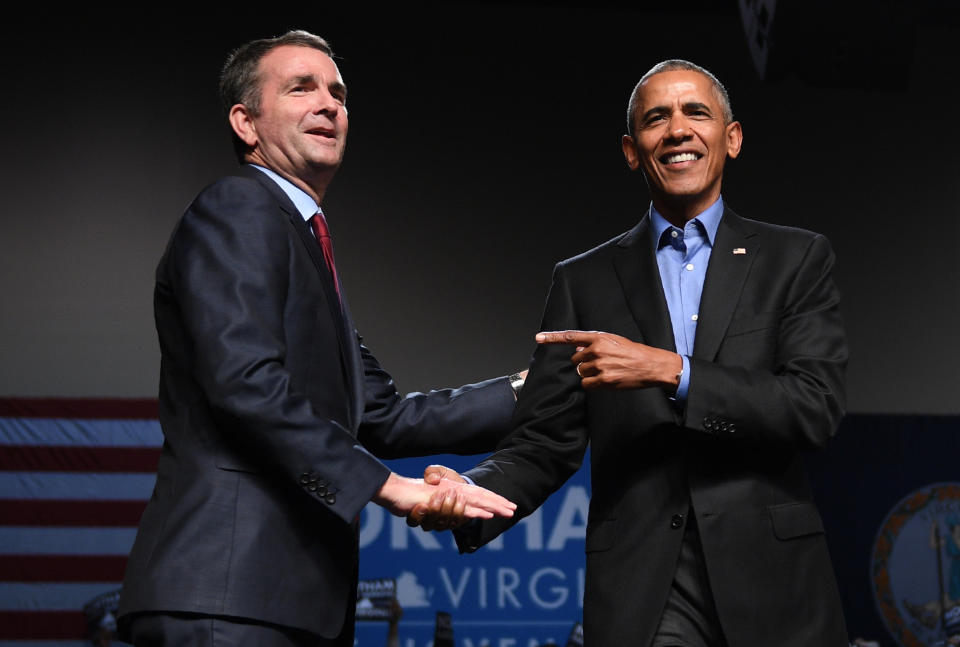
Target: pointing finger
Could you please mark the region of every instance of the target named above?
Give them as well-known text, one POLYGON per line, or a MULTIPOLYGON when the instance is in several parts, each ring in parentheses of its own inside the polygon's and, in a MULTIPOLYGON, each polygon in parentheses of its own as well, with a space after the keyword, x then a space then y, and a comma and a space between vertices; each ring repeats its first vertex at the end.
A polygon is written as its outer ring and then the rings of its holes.
POLYGON ((597 340, 603 334, 595 331, 565 330, 567 331, 561 331, 541 332, 536 335, 536 340, 538 344, 565 344, 588 345, 597 340))

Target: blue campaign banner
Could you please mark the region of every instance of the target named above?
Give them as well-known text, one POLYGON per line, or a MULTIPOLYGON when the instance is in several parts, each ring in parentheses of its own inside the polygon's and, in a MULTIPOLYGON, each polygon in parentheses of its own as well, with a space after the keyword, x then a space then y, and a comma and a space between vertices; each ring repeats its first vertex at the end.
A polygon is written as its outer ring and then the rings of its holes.
MULTIPOLYGON (((583 467, 536 512, 519 523, 499 538, 473 554, 460 556, 451 533, 427 533, 373 505, 368 505, 361 516, 360 545, 360 579, 394 578, 403 615, 399 625, 400 647, 429 647, 432 643, 437 610, 451 614, 455 647, 536 647, 551 642, 564 646, 574 624, 581 621, 584 579, 584 543, 590 497, 588 451, 583 467)), ((476 464, 481 457, 440 456, 387 462, 394 471, 405 476, 421 476, 426 465, 437 463, 462 471, 476 464)), ((382 647, 386 644, 387 624, 379 622, 357 622, 355 645, 362 647, 382 647)))

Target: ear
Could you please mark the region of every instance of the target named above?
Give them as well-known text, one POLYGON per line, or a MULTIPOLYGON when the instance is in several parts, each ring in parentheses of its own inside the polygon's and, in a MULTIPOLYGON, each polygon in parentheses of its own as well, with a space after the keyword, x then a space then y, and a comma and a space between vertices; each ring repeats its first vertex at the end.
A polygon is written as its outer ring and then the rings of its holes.
POLYGON ((258 140, 255 123, 252 115, 247 107, 242 104, 237 104, 232 106, 229 112, 228 119, 232 129, 242 141, 252 148, 257 144, 258 140))
POLYGON ((741 123, 734 121, 726 126, 727 152, 728 157, 734 159, 738 156, 741 149, 743 137, 741 123))
POLYGON ((633 171, 637 170, 640 165, 639 155, 638 155, 635 142, 632 136, 628 135, 624 135, 622 138, 622 150, 629 168, 633 171))

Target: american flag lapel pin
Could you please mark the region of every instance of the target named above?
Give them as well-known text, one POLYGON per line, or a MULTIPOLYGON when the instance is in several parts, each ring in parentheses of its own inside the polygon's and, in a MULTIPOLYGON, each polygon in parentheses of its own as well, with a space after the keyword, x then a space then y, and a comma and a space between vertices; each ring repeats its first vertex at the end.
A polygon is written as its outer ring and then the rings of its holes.
POLYGON ((736 255, 745 255, 746 253, 746 249, 742 247, 738 247, 733 249, 733 254, 736 255))

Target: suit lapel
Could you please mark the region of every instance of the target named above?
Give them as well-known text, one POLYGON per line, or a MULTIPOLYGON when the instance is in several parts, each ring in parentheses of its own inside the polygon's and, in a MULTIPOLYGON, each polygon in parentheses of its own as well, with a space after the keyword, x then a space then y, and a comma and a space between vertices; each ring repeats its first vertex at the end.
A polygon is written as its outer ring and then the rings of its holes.
MULTIPOLYGON (((356 433, 363 414, 365 400, 363 391, 364 386, 362 361, 357 333, 344 294, 343 303, 344 318, 349 341, 346 345, 346 361, 349 383, 352 387, 352 407, 351 411, 352 417, 350 421, 351 429, 356 433)), ((341 284, 341 294, 343 289, 341 284)))
POLYGON ((263 173, 246 165, 240 168, 241 175, 255 179, 265 186, 278 201, 280 209, 285 213, 298 235, 313 264, 320 276, 331 318, 334 324, 341 353, 342 365, 349 392, 354 396, 349 413, 354 418, 348 421, 352 431, 356 431, 359 418, 356 412, 358 408, 362 411, 362 402, 356 401, 360 398, 358 369, 359 359, 359 351, 353 326, 346 311, 346 303, 341 304, 341 299, 336 290, 332 275, 322 254, 322 249, 303 217, 280 187, 270 178, 263 173))
POLYGON ((755 233, 750 231, 747 222, 726 207, 719 226, 711 254, 701 298, 693 356, 708 361, 713 361, 725 334, 740 297, 747 275, 759 252, 760 242, 755 233))
POLYGON ((650 216, 648 212, 635 228, 626 234, 617 245, 617 253, 614 258, 614 264, 629 308, 643 335, 643 343, 655 347, 673 351, 675 347, 671 322, 656 259, 650 216))

